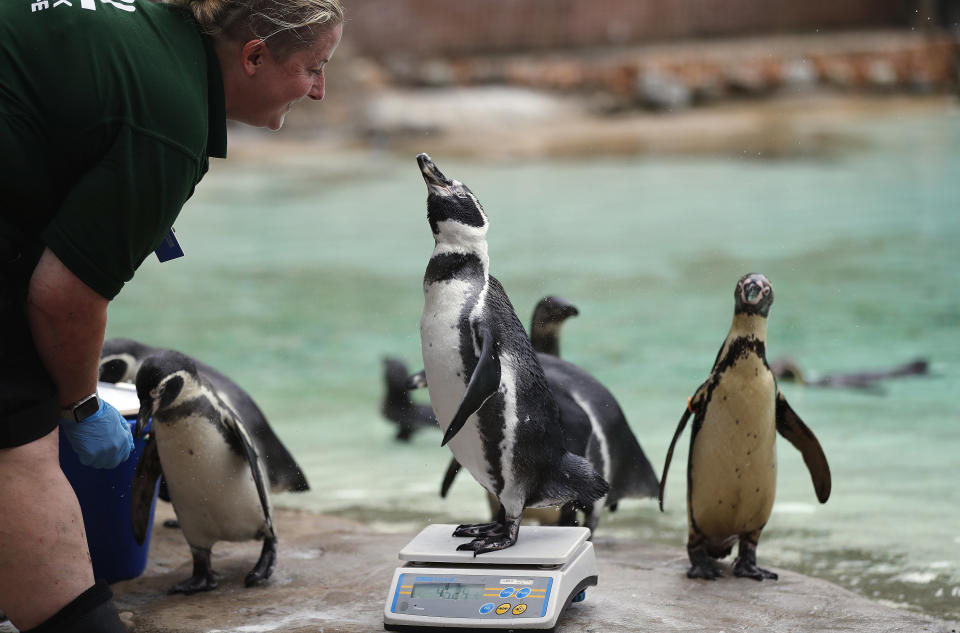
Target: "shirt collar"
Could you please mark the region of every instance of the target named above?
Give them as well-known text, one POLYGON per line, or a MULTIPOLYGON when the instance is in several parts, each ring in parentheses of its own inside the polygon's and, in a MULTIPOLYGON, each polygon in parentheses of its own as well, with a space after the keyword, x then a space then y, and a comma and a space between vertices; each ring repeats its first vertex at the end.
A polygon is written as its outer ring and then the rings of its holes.
POLYGON ((204 34, 201 37, 206 52, 208 72, 208 135, 206 152, 208 156, 218 158, 226 158, 227 144, 227 131, 224 88, 219 59, 216 54, 212 38, 204 34))

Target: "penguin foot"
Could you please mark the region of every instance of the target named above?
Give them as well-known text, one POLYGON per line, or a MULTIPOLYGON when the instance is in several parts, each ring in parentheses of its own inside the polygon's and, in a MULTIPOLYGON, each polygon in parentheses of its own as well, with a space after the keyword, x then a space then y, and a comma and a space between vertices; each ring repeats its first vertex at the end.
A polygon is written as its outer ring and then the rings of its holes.
POLYGON ((511 538, 504 533, 499 535, 489 536, 476 539, 470 542, 458 546, 458 551, 468 551, 472 550, 475 556, 483 553, 505 549, 517 543, 515 538, 511 538))
POLYGON ((723 575, 721 571, 717 565, 711 563, 704 565, 692 565, 687 572, 687 577, 693 579, 715 580, 723 575))
POLYGON ((266 538, 263 545, 260 558, 255 566, 247 575, 244 582, 246 587, 250 587, 261 583, 267 580, 272 574, 276 565, 277 541, 275 538, 266 538))
POLYGON ((188 579, 174 585, 168 590, 168 594, 184 593, 188 595, 199 592, 208 591, 215 589, 221 576, 213 571, 210 561, 211 555, 211 549, 191 546, 191 552, 193 559, 193 575, 188 579))
MULTIPOLYGON (((503 524, 497 521, 492 522, 472 524, 463 524, 458 526, 453 533, 453 537, 468 537, 478 539, 480 538, 503 534, 503 524)), ((470 549, 472 548, 461 546, 457 549, 470 549)))
POLYGON ((687 572, 687 577, 693 579, 715 580, 723 575, 718 564, 709 555, 704 548, 696 548, 694 549, 688 549, 688 554, 691 564, 691 566, 687 572))
POLYGON ((734 576, 750 578, 760 581, 765 579, 778 580, 778 574, 756 566, 755 561, 744 560, 739 557, 735 560, 734 571, 734 576))
POLYGON ((218 581, 221 575, 211 572, 208 575, 194 576, 172 586, 167 593, 170 595, 181 593, 188 595, 195 593, 214 590, 218 585, 218 581))

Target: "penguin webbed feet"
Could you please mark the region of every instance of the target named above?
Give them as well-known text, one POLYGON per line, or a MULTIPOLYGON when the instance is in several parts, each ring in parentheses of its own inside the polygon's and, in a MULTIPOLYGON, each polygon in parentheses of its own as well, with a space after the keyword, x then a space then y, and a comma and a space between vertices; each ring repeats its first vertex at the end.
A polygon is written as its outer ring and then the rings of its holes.
POLYGON ((688 549, 688 556, 692 565, 687 572, 687 577, 693 579, 715 580, 723 576, 720 567, 706 551, 704 547, 693 549, 688 549))
POLYGON ((264 539, 261 555, 255 566, 247 575, 244 582, 245 586, 249 587, 260 584, 267 580, 272 574, 276 566, 277 544, 277 538, 268 538, 264 539))
POLYGON ((741 543, 740 550, 734 564, 734 568, 733 572, 735 576, 740 577, 751 578, 758 581, 762 581, 766 579, 774 580, 778 580, 778 574, 769 570, 761 568, 756 565, 756 552, 755 547, 745 546, 741 543))
POLYGON ((506 517, 502 505, 499 514, 500 520, 487 523, 461 525, 454 531, 454 536, 474 537, 472 541, 457 546, 457 551, 473 551, 474 555, 505 549, 515 544, 517 539, 520 521, 520 517, 512 518, 506 517))
MULTIPOLYGON (((457 527, 453 533, 453 537, 459 537, 480 538, 503 533, 503 526, 498 520, 493 522, 470 524, 462 524, 457 527)), ((469 549, 461 545, 458 549, 469 549)))
POLYGON ((512 546, 516 543, 516 539, 505 534, 498 534, 477 538, 472 541, 459 545, 457 551, 473 551, 474 555, 505 549, 512 546))
POLYGON ((180 593, 188 595, 195 593, 212 590, 216 588, 221 575, 213 571, 210 561, 211 550, 205 549, 190 547, 193 558, 193 575, 189 578, 172 586, 168 591, 169 595, 180 593))

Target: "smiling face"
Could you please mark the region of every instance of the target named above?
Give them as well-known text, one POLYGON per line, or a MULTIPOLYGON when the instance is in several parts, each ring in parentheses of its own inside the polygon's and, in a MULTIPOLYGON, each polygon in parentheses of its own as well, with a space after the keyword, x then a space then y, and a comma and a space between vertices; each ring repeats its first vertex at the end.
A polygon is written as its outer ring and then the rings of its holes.
POLYGON ((320 101, 324 96, 324 69, 339 44, 342 34, 342 24, 338 23, 321 29, 312 46, 295 51, 285 56, 280 56, 271 51, 268 43, 262 40, 251 40, 240 46, 240 65, 236 63, 237 48, 229 46, 217 50, 223 72, 227 112, 227 118, 254 126, 278 130, 282 126, 286 115, 296 102, 306 97, 320 101))

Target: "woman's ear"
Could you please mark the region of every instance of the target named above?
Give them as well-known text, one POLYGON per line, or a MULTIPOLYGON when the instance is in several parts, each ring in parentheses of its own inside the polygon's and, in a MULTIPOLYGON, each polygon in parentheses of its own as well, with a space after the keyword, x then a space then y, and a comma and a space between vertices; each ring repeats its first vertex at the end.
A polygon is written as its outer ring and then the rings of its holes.
POLYGON ((263 40, 256 39, 246 42, 241 48, 241 64, 245 74, 252 77, 256 72, 259 66, 261 66, 267 54, 268 54, 266 44, 263 40))

